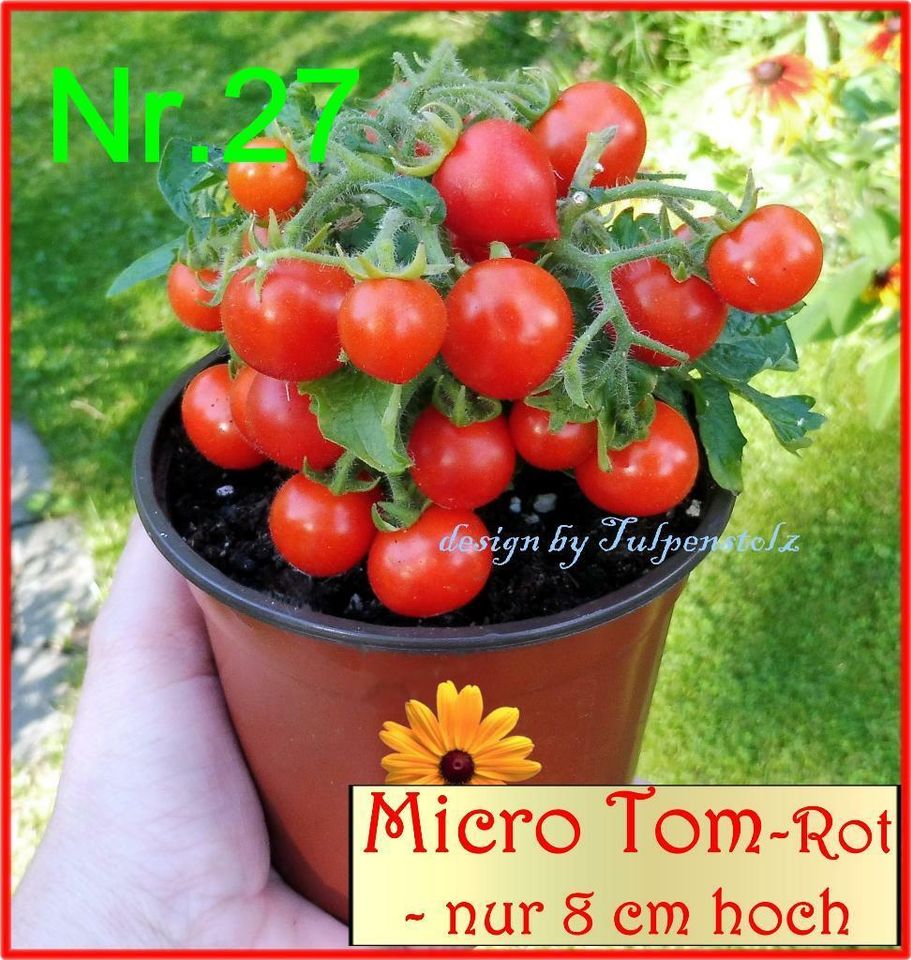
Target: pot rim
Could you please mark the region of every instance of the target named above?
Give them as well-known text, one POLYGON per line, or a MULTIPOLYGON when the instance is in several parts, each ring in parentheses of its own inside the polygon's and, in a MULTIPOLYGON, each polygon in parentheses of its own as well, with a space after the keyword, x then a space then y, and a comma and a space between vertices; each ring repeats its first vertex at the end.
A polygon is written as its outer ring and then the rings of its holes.
MULTIPOLYGON (((189 380, 203 369, 226 358, 224 348, 217 348, 189 367, 163 392, 146 418, 136 444, 133 463, 133 492, 140 520, 159 551, 189 582, 237 612, 295 634, 363 648, 414 653, 454 653, 528 646, 589 630, 639 609, 676 585, 702 560, 708 551, 678 552, 640 578, 597 599, 560 613, 482 626, 446 627, 421 626, 405 627, 375 625, 321 613, 272 598, 258 590, 240 585, 193 550, 171 524, 157 479, 163 478, 158 456, 161 423, 189 380)), ((691 535, 699 538, 719 536, 730 518, 736 495, 718 486, 704 502, 701 523, 691 535)))

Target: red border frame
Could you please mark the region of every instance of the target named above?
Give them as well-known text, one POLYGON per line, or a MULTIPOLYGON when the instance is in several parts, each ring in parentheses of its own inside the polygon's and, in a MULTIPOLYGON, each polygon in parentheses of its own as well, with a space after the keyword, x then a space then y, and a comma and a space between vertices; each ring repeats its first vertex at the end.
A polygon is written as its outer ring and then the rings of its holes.
MULTIPOLYGON (((0 688, 7 704, 11 703, 11 577, 10 469, 11 425, 11 37, 12 13, 24 11, 97 11, 284 10, 389 11, 402 10, 445 11, 454 9, 480 11, 560 9, 582 11, 638 10, 739 11, 791 10, 798 11, 893 11, 900 8, 902 42, 901 69, 905 81, 901 89, 901 264, 906 283, 911 269, 911 244, 909 240, 908 195, 911 172, 911 138, 908 125, 911 114, 911 45, 908 41, 911 11, 907 0, 888 2, 837 2, 760 0, 751 4, 704 0, 700 2, 583 2, 572 0, 534 2, 499 0, 336 0, 291 2, 258 0, 166 0, 117 3, 113 0, 32 0, 9 0, 0 4, 0 53, 3 63, 0 79, 0 176, 2 180, 2 337, 0 421, 2 485, 2 590, 4 652, 0 659, 0 688)), ((4 711, 0 723, 6 746, 0 771, 0 860, 1 956, 15 958, 167 957, 172 958, 208 958, 233 957, 290 958, 339 956, 363 958, 402 953, 395 949, 293 950, 14 950, 11 945, 11 764, 9 713, 4 711)), ((911 701, 911 670, 909 666, 909 615, 911 611, 908 560, 911 537, 909 522, 911 455, 908 440, 911 418, 908 389, 911 372, 911 339, 908 334, 910 296, 902 299, 901 388, 901 764, 899 863, 905 879, 909 876, 911 809, 909 802, 909 741, 907 728, 911 701)), ((668 948, 585 948, 582 953, 556 948, 484 949, 483 956, 549 960, 562 956, 602 958, 674 956, 691 949, 683 946, 668 948)), ((900 887, 900 947, 850 951, 846 956, 861 958, 911 958, 911 914, 909 900, 909 882, 900 887)), ((834 956, 848 949, 734 948, 700 949, 693 956, 718 957, 767 957, 774 953, 811 958, 834 956)), ((434 959, 473 955, 474 947, 458 948, 408 949, 407 957, 434 959)))

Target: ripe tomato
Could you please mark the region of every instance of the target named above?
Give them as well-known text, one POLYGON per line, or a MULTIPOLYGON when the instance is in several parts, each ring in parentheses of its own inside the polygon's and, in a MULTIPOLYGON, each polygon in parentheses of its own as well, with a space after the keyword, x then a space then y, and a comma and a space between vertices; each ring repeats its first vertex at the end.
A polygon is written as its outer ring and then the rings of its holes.
POLYGON ((301 260, 279 260, 270 269, 262 286, 261 296, 257 296, 252 267, 245 267, 232 277, 224 294, 221 311, 225 334, 231 346, 244 362, 265 375, 279 379, 299 381, 320 378, 340 368, 339 354, 341 347, 338 334, 338 312, 344 297, 353 286, 353 281, 344 270, 301 260))
POLYGON ((342 447, 324 438, 320 431, 317 418, 310 410, 311 397, 299 393, 295 384, 274 379, 258 373, 247 389, 246 404, 246 423, 252 443, 273 461, 294 470, 301 470, 304 460, 314 469, 323 470, 332 465, 342 453, 342 447))
POLYGON ((512 478, 515 467, 515 451, 504 416, 462 427, 456 426, 433 407, 428 407, 418 418, 411 433, 408 450, 413 462, 411 473, 420 491, 437 505, 452 509, 472 509, 492 501, 506 489, 512 478))
POLYGON ((276 494, 269 512, 269 530, 276 549, 288 563, 310 576, 327 577, 343 573, 364 559, 377 532, 370 510, 378 498, 377 491, 350 492, 338 495, 300 473, 285 482, 276 494))
POLYGON ((641 111, 634 99, 623 90, 606 81, 589 81, 572 86, 563 91, 555 103, 533 126, 531 132, 544 148, 557 175, 558 189, 561 196, 567 193, 576 169, 585 149, 587 135, 615 125, 619 129, 600 157, 601 171, 593 177, 592 186, 609 187, 633 181, 644 154, 646 143, 646 124, 641 111))
POLYGON ((488 543, 483 543, 483 549, 459 549, 461 539, 468 536, 478 548, 489 533, 480 518, 471 511, 449 510, 432 505, 407 530, 378 533, 368 554, 367 571, 370 584, 378 599, 390 610, 409 617, 432 617, 457 609, 475 598, 485 586, 492 568, 492 554, 488 543), (443 549, 455 534, 454 549, 443 549))
POLYGON ((813 224, 796 209, 783 205, 766 205, 758 208, 734 230, 717 238, 710 247, 706 263, 710 281, 719 295, 728 303, 742 310, 757 313, 769 313, 786 309, 801 300, 813 287, 821 271, 823 259, 822 242, 813 224))
POLYGON ((610 454, 612 469, 608 472, 600 470, 596 452, 576 468, 576 478, 580 488, 587 498, 599 507, 619 516, 647 516, 664 513, 680 503, 692 489, 699 469, 699 453, 696 438, 687 420, 670 406, 658 401, 655 416, 647 437, 610 454))
POLYGON ((271 208, 279 218, 290 213, 299 206, 306 190, 308 176, 298 165, 292 153, 277 139, 266 137, 250 140, 248 148, 285 148, 285 160, 278 162, 236 162, 228 164, 227 179, 231 195, 242 208, 262 218, 268 217, 271 208))
POLYGON ((209 461, 225 469, 247 469, 260 465, 266 459, 245 438, 232 419, 229 396, 231 381, 227 364, 217 364, 198 373, 187 386, 181 402, 181 414, 184 428, 194 447, 209 461))
POLYGON ((595 422, 581 423, 567 423, 555 433, 549 430, 550 414, 546 411, 529 406, 524 402, 514 403, 509 416, 509 429, 517 451, 527 462, 539 468, 549 470, 565 470, 574 468, 595 451, 597 439, 597 428, 595 422))
POLYGON ((236 374, 231 383, 229 397, 231 414, 235 424, 245 438, 252 442, 248 418, 247 406, 249 390, 258 374, 250 366, 244 366, 236 374))
MULTIPOLYGON (((489 244, 478 243, 456 235, 450 232, 449 236, 454 250, 469 264, 481 262, 490 259, 490 251, 489 244)), ((533 263, 537 261, 539 254, 524 246, 513 245, 510 249, 510 253, 513 258, 533 263)))
POLYGON ((210 284, 217 281, 219 275, 215 270, 205 269, 195 272, 183 263, 175 262, 169 271, 167 281, 167 292, 172 309, 181 323, 192 329, 208 332, 220 330, 222 325, 219 306, 208 304, 214 294, 202 286, 200 281, 210 284))
POLYGON ((504 119, 489 119, 478 122, 467 128, 434 175, 432 182, 446 203, 446 225, 458 236, 479 244, 488 244, 494 241, 515 244, 554 238, 560 234, 556 216, 556 185, 552 168, 542 147, 523 126, 504 119))
POLYGON ((343 300, 339 313, 338 326, 342 346, 354 366, 373 377, 392 383, 404 383, 417 375, 438 353, 445 337, 447 322, 446 306, 442 298, 431 284, 421 279, 409 280, 386 278, 363 281, 356 285, 343 300))
POLYGON ((573 336, 573 316, 570 302, 559 282, 545 270, 534 264, 508 258, 482 262, 472 267, 458 279, 447 298, 449 326, 442 350, 443 357, 456 377, 476 392, 499 399, 518 399, 527 396, 553 373, 568 350, 573 336))
MULTIPOLYGON (((709 285, 694 275, 680 283, 675 279, 669 267, 658 259, 650 258, 629 263, 615 269, 612 274, 613 286, 632 326, 638 331, 686 353, 691 360, 701 355, 715 342, 724 327, 727 316, 727 307, 709 285)), ((676 366, 679 362, 657 351, 635 346, 629 351, 634 358, 656 366, 676 366)))

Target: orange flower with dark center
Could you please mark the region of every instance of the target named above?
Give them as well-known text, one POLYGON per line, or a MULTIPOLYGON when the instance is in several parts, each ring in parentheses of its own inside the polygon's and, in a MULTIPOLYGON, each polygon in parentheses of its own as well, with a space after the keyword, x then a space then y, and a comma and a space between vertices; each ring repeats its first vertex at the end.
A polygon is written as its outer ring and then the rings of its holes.
POLYGON ((520 717, 516 707, 499 707, 483 717, 483 699, 478 686, 466 685, 459 691, 451 680, 437 685, 437 714, 422 702, 409 699, 405 707, 408 726, 392 721, 386 721, 378 737, 395 752, 382 757, 382 766, 387 772, 386 782, 390 784, 489 785, 526 780, 540 772, 540 763, 527 759, 535 744, 526 736, 510 735, 520 717))
POLYGON ((816 70, 813 64, 804 57, 792 54, 786 54, 763 59, 750 68, 751 81, 748 90, 758 105, 772 112, 779 112, 784 109, 797 107, 799 99, 811 93, 816 81, 816 70))
POLYGON ((869 286, 861 298, 864 302, 872 303, 877 302, 890 309, 899 310, 901 300, 901 263, 896 263, 888 269, 875 273, 869 286))

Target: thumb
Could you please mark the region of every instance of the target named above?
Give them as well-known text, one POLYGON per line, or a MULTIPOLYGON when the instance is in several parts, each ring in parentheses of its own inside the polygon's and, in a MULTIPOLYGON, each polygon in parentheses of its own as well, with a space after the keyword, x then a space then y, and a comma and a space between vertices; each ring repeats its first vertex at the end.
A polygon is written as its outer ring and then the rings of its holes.
POLYGON ((89 670, 116 674, 118 680, 127 680, 129 675, 142 682, 143 686, 165 684, 200 675, 214 674, 214 666, 202 615, 184 579, 159 553, 138 520, 134 518, 127 543, 116 570, 109 595, 94 625, 89 642, 89 670))

